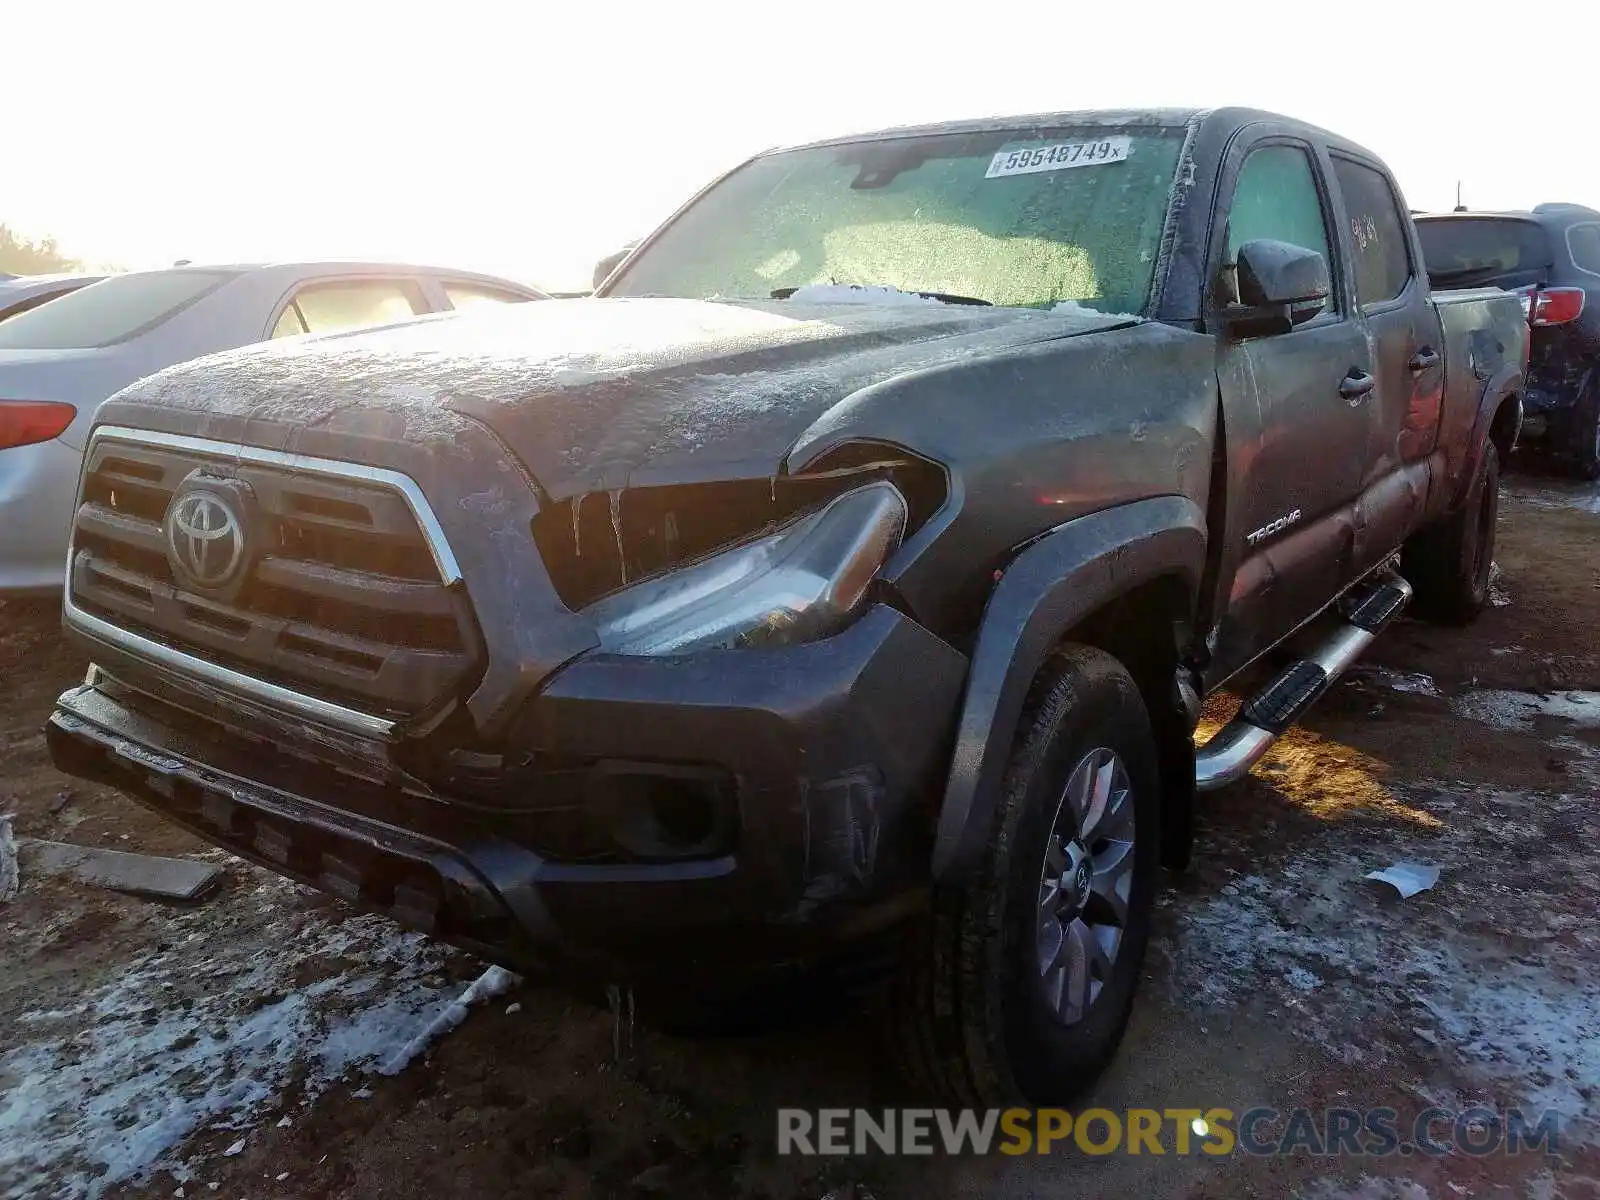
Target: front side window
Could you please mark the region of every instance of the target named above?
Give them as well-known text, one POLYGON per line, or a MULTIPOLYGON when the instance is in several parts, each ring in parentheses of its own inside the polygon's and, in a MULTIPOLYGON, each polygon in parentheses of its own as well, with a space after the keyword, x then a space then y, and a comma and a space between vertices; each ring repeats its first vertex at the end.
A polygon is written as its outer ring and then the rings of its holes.
POLYGON ((991 304, 1043 308, 1065 300, 1120 313, 1142 311, 1147 304, 1184 130, 1139 126, 1127 129, 1077 127, 931 135, 846 143, 776 153, 755 159, 712 188, 632 258, 605 290, 607 295, 768 299, 810 284, 862 285, 967 298, 991 304))
POLYGON ((90 349, 125 341, 157 326, 232 279, 237 273, 183 269, 119 275, 93 284, 6 320, 0 327, 0 349, 90 349))
POLYGON ((1240 167, 1228 219, 1227 261, 1236 262, 1239 247, 1253 240, 1278 240, 1321 254, 1332 272, 1331 237, 1308 151, 1293 145, 1267 145, 1251 152, 1240 167))
POLYGON ((368 280, 312 284, 302 288, 296 295, 274 332, 274 337, 302 332, 327 333, 408 320, 426 309, 415 299, 416 289, 402 280, 368 280), (284 327, 288 312, 295 312, 302 328, 284 327))
POLYGON ((1357 299, 1364 306, 1386 302, 1400 296, 1412 274, 1403 220, 1392 189, 1383 173, 1362 164, 1335 157, 1334 170, 1345 203, 1355 270, 1357 299))

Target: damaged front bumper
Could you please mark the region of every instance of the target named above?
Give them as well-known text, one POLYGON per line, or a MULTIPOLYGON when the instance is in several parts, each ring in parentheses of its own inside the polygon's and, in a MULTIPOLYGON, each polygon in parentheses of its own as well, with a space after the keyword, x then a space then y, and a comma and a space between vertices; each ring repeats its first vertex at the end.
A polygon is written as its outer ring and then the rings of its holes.
POLYGON ((661 659, 590 654, 552 675, 516 724, 505 760, 577 762, 586 776, 627 779, 632 797, 672 793, 677 781, 713 781, 731 819, 686 834, 688 853, 563 857, 526 832, 528 813, 539 809, 540 771, 513 776, 497 802, 467 798, 405 772, 408 787, 343 770, 323 745, 311 753, 273 753, 269 741, 233 732, 206 707, 177 705, 106 676, 63 694, 46 730, 53 760, 64 772, 114 785, 203 837, 245 858, 516 968, 565 959, 619 980, 698 966, 745 966, 806 956, 892 920, 924 895, 934 805, 927 800, 942 781, 967 662, 959 652, 895 610, 879 605, 833 638, 778 650, 718 651, 661 659))

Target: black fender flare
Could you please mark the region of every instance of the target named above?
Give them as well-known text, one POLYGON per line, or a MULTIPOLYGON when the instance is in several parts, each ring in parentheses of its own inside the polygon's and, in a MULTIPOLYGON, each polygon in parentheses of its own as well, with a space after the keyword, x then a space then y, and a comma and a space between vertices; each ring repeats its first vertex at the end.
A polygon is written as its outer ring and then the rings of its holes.
POLYGON ((1456 481, 1448 511, 1455 512, 1464 503, 1481 466, 1495 414, 1503 401, 1514 396, 1517 404, 1517 432, 1520 432, 1522 417, 1521 394, 1525 374, 1519 364, 1505 363, 1484 383, 1468 446, 1468 450, 1462 471, 1456 481))
POLYGON ((1133 502, 1068 521, 1029 543, 1004 570, 987 603, 972 655, 932 857, 934 879, 947 880, 970 866, 987 842, 996 799, 1029 688, 1050 652, 1072 628, 1096 610, 1141 585, 1166 576, 1180 576, 1191 596, 1197 595, 1205 564, 1206 526, 1204 510, 1184 496, 1163 496, 1133 502))

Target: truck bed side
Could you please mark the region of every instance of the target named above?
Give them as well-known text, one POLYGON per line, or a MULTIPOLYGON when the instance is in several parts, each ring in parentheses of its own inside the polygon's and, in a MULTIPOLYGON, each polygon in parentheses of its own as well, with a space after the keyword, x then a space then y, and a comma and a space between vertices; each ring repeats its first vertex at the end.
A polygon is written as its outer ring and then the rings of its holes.
POLYGON ((1443 467, 1430 490, 1429 517, 1453 507, 1464 495, 1481 458, 1484 442, 1492 436, 1504 455, 1515 440, 1521 412, 1515 401, 1527 363, 1529 342, 1527 324, 1516 296, 1497 288, 1433 291, 1430 300, 1440 320, 1446 372, 1445 392, 1437 444, 1442 453, 1443 467))

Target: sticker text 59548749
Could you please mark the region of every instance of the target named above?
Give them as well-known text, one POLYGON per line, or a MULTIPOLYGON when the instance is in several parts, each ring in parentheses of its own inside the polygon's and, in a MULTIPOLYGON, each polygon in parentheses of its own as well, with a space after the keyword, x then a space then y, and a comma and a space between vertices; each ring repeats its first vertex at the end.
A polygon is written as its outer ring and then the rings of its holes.
POLYGON ((1130 154, 1130 137, 1121 136, 1097 139, 1092 141, 1035 146, 996 152, 984 177, 993 178, 1021 174, 1036 173, 1125 161, 1130 154))

